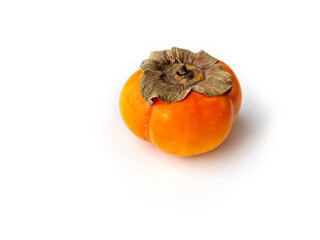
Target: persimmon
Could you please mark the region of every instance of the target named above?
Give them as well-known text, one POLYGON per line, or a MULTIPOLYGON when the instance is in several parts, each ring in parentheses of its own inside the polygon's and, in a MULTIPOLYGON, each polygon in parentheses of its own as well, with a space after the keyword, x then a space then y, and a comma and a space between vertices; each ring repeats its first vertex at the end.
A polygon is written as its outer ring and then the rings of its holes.
POLYGON ((144 60, 137 71, 127 80, 121 92, 119 104, 122 117, 128 128, 138 137, 153 144, 164 151, 180 156, 191 156, 207 152, 215 148, 226 139, 239 112, 241 103, 241 90, 237 77, 228 65, 203 51, 196 53, 183 49, 173 48, 169 50, 151 52, 149 59, 144 60))

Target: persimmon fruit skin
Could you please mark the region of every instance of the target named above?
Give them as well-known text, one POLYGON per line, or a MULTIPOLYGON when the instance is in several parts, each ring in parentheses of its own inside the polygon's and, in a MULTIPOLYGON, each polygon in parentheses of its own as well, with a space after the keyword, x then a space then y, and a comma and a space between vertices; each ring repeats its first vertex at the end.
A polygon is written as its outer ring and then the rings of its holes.
POLYGON ((183 100, 169 104, 154 97, 152 105, 148 105, 142 97, 140 93, 140 79, 142 72, 141 68, 135 72, 128 80, 121 91, 119 105, 121 115, 126 125, 135 135, 144 140, 152 143, 164 151, 179 156, 191 156, 207 152, 215 148, 223 142, 230 132, 233 123, 239 112, 241 104, 241 89, 237 78, 233 71, 223 61, 216 62, 232 75, 232 90, 219 96, 214 97, 210 97, 192 90, 183 100))

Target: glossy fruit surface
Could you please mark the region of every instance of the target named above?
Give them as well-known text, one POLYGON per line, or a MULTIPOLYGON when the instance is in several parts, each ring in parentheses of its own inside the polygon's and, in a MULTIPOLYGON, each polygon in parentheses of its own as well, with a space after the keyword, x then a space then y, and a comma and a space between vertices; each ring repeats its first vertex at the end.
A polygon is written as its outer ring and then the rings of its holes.
POLYGON ((233 123, 239 113, 241 102, 241 91, 239 83, 234 73, 225 63, 218 61, 217 64, 232 75, 232 90, 225 93, 219 96, 210 97, 192 90, 183 100, 170 103, 166 103, 156 98, 153 100, 153 105, 148 105, 140 93, 140 78, 142 73, 141 69, 134 73, 125 84, 121 92, 119 105, 122 118, 129 129, 137 136, 146 141, 151 142, 156 146, 166 152, 181 156, 191 156, 207 152, 215 148, 225 140, 229 133, 233 123))

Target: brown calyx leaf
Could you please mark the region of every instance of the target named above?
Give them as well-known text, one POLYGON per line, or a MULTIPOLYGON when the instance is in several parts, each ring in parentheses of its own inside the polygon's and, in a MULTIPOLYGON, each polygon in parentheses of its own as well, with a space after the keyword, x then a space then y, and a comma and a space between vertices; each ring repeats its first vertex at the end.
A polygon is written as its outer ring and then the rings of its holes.
POLYGON ((191 87, 187 87, 183 85, 174 85, 168 84, 162 80, 163 73, 160 71, 155 71, 147 70, 143 72, 143 73, 140 79, 140 92, 143 97, 149 105, 153 104, 152 98, 157 97, 161 100, 167 103, 171 103, 174 101, 179 101, 185 98, 191 89, 191 87))
POLYGON ((188 50, 174 47, 171 50, 174 56, 181 60, 183 63, 187 63, 193 65, 194 65, 202 69, 205 69, 210 67, 214 65, 218 60, 202 50, 197 53, 194 53, 188 50))
POLYGON ((231 82, 231 74, 225 71, 221 66, 216 64, 218 60, 202 50, 198 53, 194 53, 188 50, 174 47, 170 50, 158 51, 151 52, 149 59, 144 60, 139 67, 143 70, 140 81, 140 92, 142 96, 149 105, 153 103, 152 98, 157 97, 161 100, 167 103, 170 103, 184 99, 191 89, 209 96, 218 96, 232 89, 231 82))
POLYGON ((197 92, 202 93, 208 96, 218 96, 230 90, 231 90, 232 86, 231 84, 232 78, 231 74, 225 71, 221 66, 216 64, 217 65, 214 65, 210 68, 205 71, 205 80, 198 83, 192 86, 192 90, 196 91, 197 92))

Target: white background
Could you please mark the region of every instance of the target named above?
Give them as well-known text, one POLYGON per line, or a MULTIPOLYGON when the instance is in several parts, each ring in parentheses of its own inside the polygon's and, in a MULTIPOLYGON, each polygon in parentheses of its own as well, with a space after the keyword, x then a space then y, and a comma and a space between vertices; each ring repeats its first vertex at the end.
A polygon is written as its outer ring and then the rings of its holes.
POLYGON ((0 2, 0 240, 19 239, 162 239, 320 239, 320 209, 319 100, 320 18, 318 1, 248 1, 119 1, 13 1, 0 2), (242 86, 243 98, 241 112, 227 140, 213 152, 190 158, 181 158, 169 155, 138 139, 126 128, 120 117, 118 106, 119 94, 125 82, 152 50, 168 49, 174 46, 197 51, 202 49, 231 66, 236 73, 242 86))

